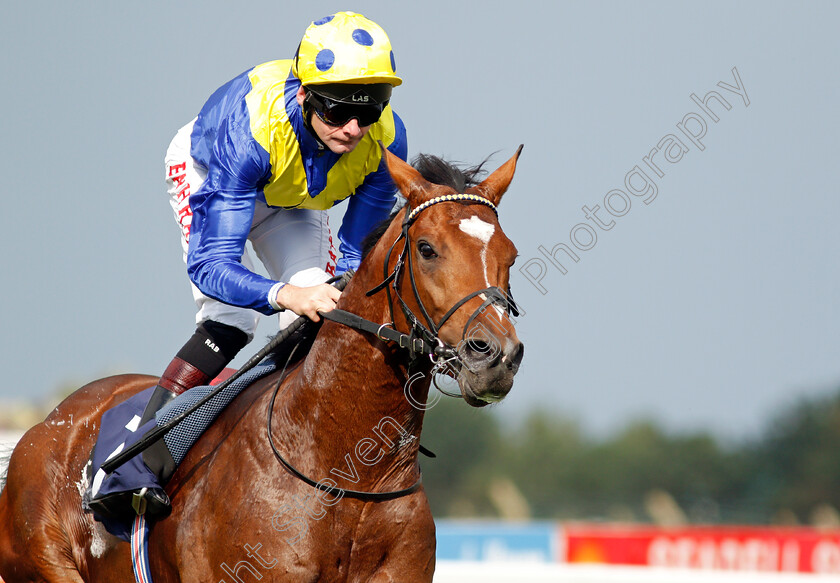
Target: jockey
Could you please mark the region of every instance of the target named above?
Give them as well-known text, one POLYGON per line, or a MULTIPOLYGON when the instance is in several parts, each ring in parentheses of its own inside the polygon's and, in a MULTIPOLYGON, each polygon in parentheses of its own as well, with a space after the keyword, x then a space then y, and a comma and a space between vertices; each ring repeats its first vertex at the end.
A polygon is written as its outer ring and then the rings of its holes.
MULTIPOLYGON (((280 314, 281 329, 302 314, 318 322, 318 313, 332 310, 341 292, 324 282, 336 274, 359 267, 362 240, 374 225, 387 217, 395 202, 395 189, 385 165, 379 142, 405 161, 407 154, 405 127, 389 105, 392 89, 400 84, 388 35, 375 22, 353 12, 340 12, 313 22, 306 30, 293 59, 268 62, 246 71, 214 92, 196 118, 178 131, 166 154, 166 179, 197 307, 197 329, 166 368, 142 416, 141 425, 175 397, 193 387, 208 384, 254 336, 260 314, 280 314), (340 201, 350 198, 338 236, 341 258, 337 260, 326 211, 340 201), (249 241, 269 276, 255 274, 245 243, 249 241)), ((174 470, 172 464, 149 458, 146 451, 143 460, 165 482, 174 470)), ((151 508, 167 509, 169 501, 164 491, 146 492, 151 508)))
POLYGON ((389 106, 392 87, 403 83, 395 74, 393 52, 385 31, 362 15, 344 12, 318 20, 307 28, 294 59, 261 64, 228 82, 213 94, 193 121, 180 129, 166 155, 166 179, 198 311, 196 331, 165 370, 145 418, 184 390, 211 381, 253 337, 260 315, 289 310, 281 316, 281 329, 300 314, 318 322, 318 313, 333 309, 340 292, 323 281, 359 264, 362 240, 374 225, 387 217, 395 201, 395 189, 382 159, 378 141, 405 160, 407 151, 404 125, 389 106), (349 204, 338 236, 342 258, 337 262, 325 210, 350 196, 349 204), (245 244, 249 239, 270 277, 255 274, 245 244))

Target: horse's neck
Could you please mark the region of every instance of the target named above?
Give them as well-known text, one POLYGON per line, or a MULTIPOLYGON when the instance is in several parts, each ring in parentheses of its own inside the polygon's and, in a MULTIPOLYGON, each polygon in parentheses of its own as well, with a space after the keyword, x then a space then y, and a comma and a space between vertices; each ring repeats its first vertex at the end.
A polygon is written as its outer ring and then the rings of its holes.
MULTIPOLYGON (((404 487, 406 480, 413 479, 423 417, 422 404, 427 398, 429 381, 426 376, 415 375, 413 382, 407 382, 406 355, 402 350, 376 342, 368 334, 331 322, 326 322, 298 374, 285 390, 286 397, 279 402, 274 414, 286 424, 282 431, 286 438, 295 441, 298 447, 317 444, 313 449, 317 452, 312 469, 325 475, 332 467, 349 474, 354 472, 347 464, 352 463, 359 472, 361 483, 339 483, 340 487, 358 488, 360 484, 374 485, 385 477, 390 488, 404 487)), ((347 305, 345 309, 375 322, 386 321, 380 301, 360 300, 347 305)))

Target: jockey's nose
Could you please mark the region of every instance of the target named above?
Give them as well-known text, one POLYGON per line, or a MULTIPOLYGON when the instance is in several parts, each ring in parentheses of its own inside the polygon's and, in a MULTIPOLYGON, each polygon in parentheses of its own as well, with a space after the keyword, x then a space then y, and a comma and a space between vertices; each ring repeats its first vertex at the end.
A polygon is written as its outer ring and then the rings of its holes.
POLYGON ((362 132, 362 130, 357 119, 353 118, 345 124, 342 128, 345 134, 349 137, 358 137, 362 132))

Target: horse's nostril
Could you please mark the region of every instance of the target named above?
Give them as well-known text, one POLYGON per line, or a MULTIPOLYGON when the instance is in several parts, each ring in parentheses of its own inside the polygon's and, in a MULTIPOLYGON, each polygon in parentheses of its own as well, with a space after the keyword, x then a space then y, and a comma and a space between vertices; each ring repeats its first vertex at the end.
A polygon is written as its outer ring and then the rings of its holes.
POLYGON ((490 368, 497 365, 501 354, 501 349, 497 344, 483 340, 473 338, 465 341, 463 355, 470 362, 472 366, 478 366, 484 368, 490 368))
POLYGON ((467 342, 467 347, 470 351, 482 354, 489 354, 491 351, 491 346, 487 342, 479 340, 472 340, 472 339, 467 342))
POLYGON ((524 354, 524 346, 521 342, 517 343, 511 355, 507 355, 503 360, 508 368, 508 369, 513 370, 518 368, 523 358, 524 354))

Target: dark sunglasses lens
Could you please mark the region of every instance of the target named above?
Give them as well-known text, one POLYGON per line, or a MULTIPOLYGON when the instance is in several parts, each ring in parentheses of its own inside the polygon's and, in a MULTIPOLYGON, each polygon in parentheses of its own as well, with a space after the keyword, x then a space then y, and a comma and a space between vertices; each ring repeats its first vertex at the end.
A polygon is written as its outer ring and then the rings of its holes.
POLYGON ((380 118, 382 110, 381 106, 377 105, 353 105, 337 103, 331 106, 328 106, 319 112, 319 117, 329 125, 340 126, 345 124, 355 117, 358 121, 360 126, 368 126, 376 122, 380 118))

